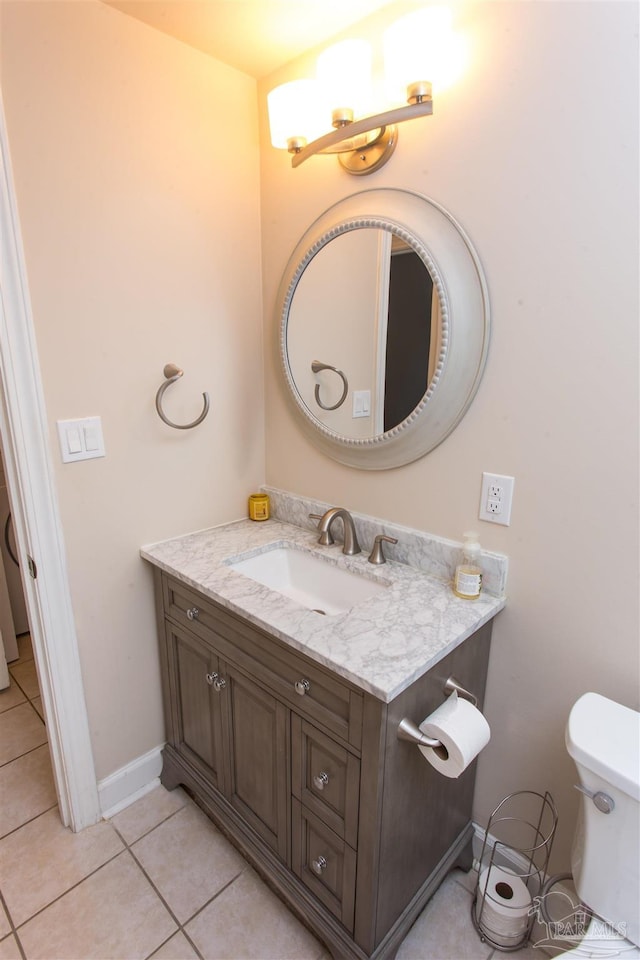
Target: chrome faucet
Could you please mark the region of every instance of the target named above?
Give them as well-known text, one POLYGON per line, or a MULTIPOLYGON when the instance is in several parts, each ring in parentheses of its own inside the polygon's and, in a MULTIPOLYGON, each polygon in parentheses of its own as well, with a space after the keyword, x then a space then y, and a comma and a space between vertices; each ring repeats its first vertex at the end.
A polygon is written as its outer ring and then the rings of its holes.
POLYGON ((318 526, 318 530, 320 534, 319 543, 323 545, 329 545, 335 542, 332 535, 331 528, 334 521, 338 518, 342 519, 344 530, 344 538, 343 553, 350 556, 361 552, 356 533, 354 522, 352 516, 345 508, 337 507, 332 507, 321 516, 311 514, 311 518, 319 520, 318 526))

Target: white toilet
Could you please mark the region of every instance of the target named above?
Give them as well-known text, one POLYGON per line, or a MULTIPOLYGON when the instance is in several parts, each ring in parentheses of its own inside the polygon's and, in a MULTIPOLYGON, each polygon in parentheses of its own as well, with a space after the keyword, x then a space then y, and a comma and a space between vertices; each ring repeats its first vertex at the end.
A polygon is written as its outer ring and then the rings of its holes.
POLYGON ((575 704, 571 711, 566 730, 566 746, 576 765, 582 798, 572 852, 572 872, 577 895, 594 915, 580 944, 562 956, 640 958, 640 755, 640 714, 596 693, 585 693, 575 704))

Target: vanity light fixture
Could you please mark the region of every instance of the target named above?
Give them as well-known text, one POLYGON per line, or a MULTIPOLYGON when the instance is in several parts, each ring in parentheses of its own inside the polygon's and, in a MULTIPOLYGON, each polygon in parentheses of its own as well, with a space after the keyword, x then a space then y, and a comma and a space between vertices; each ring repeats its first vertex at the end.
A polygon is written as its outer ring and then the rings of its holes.
POLYGON ((444 61, 455 37, 451 30, 451 13, 445 7, 426 7, 405 16, 391 25, 383 37, 386 93, 390 107, 380 112, 372 113, 371 48, 364 40, 345 40, 327 49, 318 57, 316 77, 291 81, 276 88, 267 95, 272 145, 292 153, 292 166, 297 167, 314 154, 336 154, 343 168, 353 175, 369 174, 384 165, 393 153, 398 139, 397 124, 433 113, 431 71, 444 61), (333 132, 323 133, 330 116, 333 132), (406 104, 398 104, 406 94, 406 104))

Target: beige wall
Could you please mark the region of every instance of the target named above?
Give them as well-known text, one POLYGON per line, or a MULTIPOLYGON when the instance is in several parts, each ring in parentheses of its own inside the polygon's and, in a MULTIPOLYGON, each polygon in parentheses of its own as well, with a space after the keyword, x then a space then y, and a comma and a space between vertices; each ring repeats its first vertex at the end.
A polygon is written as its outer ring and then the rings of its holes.
POLYGON ((398 149, 386 168, 364 180, 349 177, 332 158, 314 158, 293 172, 286 154, 269 148, 263 102, 267 89, 294 75, 290 67, 261 84, 262 234, 267 369, 267 480, 271 484, 458 540, 468 527, 480 529, 483 545, 510 555, 509 603, 495 625, 486 711, 493 730, 492 741, 479 760, 475 818, 482 824, 500 798, 515 789, 552 790, 562 819, 555 862, 566 869, 577 806, 573 768, 564 748, 564 727, 571 704, 588 689, 638 707, 638 161, 637 6, 629 3, 471 3, 457 5, 456 24, 471 40, 472 58, 463 81, 436 99, 434 116, 401 128, 398 149), (473 405, 456 431, 428 457, 403 468, 377 474, 345 468, 322 456, 301 436, 286 406, 277 371, 273 315, 278 281, 292 247, 322 210, 348 194, 383 185, 421 192, 448 208, 469 233, 486 271, 492 306, 492 341, 485 376, 473 405), (482 470, 516 476, 512 523, 509 529, 477 520, 482 470))
POLYGON ((2 2, 2 87, 67 554, 97 776, 102 778, 163 742, 163 730, 150 572, 138 556, 139 545, 244 515, 247 494, 264 480, 258 149, 255 81, 93 0, 78 2, 2 2), (63 466, 57 449, 56 419, 101 415, 107 458, 63 466), (211 413, 198 429, 182 432, 165 427, 155 412, 154 398, 168 360, 183 366, 185 377, 166 394, 166 410, 177 422, 188 422, 200 411, 204 389, 211 394, 211 413))

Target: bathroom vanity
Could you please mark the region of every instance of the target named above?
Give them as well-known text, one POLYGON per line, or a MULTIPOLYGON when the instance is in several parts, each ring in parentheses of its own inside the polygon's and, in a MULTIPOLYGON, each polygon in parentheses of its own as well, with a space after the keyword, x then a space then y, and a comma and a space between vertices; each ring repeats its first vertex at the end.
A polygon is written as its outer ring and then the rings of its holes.
POLYGON ((275 520, 257 525, 247 520, 145 548, 141 553, 154 567, 167 742, 163 755, 162 783, 170 789, 182 783, 305 924, 326 944, 335 958, 392 958, 414 920, 451 866, 471 867, 471 815, 475 762, 455 781, 436 773, 413 744, 397 739, 398 724, 406 716, 418 724, 445 699, 444 684, 451 675, 483 702, 492 620, 505 600, 487 595, 475 604, 454 598, 447 584, 399 562, 373 568, 364 554, 344 558, 339 545, 318 548, 313 531, 275 520), (325 561, 377 581, 386 588, 339 615, 323 616, 233 570, 233 561, 282 546, 319 555, 325 561))

